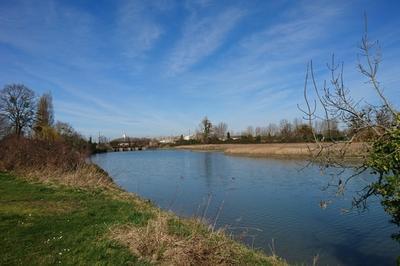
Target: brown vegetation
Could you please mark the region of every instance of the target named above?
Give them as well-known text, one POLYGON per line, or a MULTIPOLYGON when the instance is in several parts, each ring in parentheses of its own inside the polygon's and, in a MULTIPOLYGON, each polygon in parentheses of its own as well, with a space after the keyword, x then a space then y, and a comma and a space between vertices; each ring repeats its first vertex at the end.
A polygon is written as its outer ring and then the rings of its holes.
MULTIPOLYGON (((108 174, 96 166, 86 162, 87 154, 84 149, 78 150, 61 139, 56 141, 49 141, 10 136, 0 141, 0 171, 14 172, 26 179, 56 185, 61 184, 86 189, 90 191, 94 189, 111 200, 118 200, 132 204, 132 210, 147 213, 150 218, 144 227, 129 223, 119 223, 110 227, 108 237, 128 247, 131 252, 145 261, 157 264, 168 265, 285 265, 284 261, 275 256, 269 257, 261 252, 250 249, 235 241, 221 230, 215 231, 200 221, 194 220, 181 219, 170 213, 165 212, 153 206, 148 202, 133 194, 125 192, 114 184, 108 174)), ((51 206, 49 210, 51 213, 55 207, 62 211, 71 208, 67 205, 51 206)), ((44 211, 36 206, 36 202, 32 202, 32 206, 27 209, 32 212, 44 211)))
MULTIPOLYGON (((314 152, 318 152, 316 144, 308 143, 272 143, 270 144, 219 144, 197 145, 187 145, 174 147, 177 149, 183 149, 203 151, 222 151, 226 154, 233 155, 238 155, 260 157, 273 157, 296 158, 307 158, 311 155, 310 151, 314 152)), ((346 150, 347 152, 346 156, 350 158, 353 157, 362 157, 366 150, 366 148, 363 143, 353 143, 350 148, 346 150)), ((339 146, 335 152, 338 154, 341 150, 339 146)), ((329 146, 329 143, 325 144, 329 146)))
POLYGON ((88 152, 84 149, 76 149, 72 147, 62 139, 55 141, 49 141, 13 136, 11 135, 0 141, 0 171, 14 172, 27 178, 45 182, 55 182, 73 186, 86 187, 103 187, 112 184, 112 179, 100 168, 94 165, 86 163, 88 152))
MULTIPOLYGON (((50 183, 56 187, 60 184, 86 190, 93 197, 98 200, 108 200, 99 205, 91 206, 91 213, 102 213, 98 219, 108 215, 112 216, 117 221, 112 224, 101 223, 101 227, 111 230, 109 237, 129 247, 131 251, 145 261, 165 265, 282 265, 286 264, 275 256, 269 257, 262 253, 248 248, 236 242, 222 231, 216 231, 199 221, 180 219, 172 214, 164 212, 134 194, 128 193, 117 187, 107 173, 95 165, 88 163, 87 159, 93 149, 91 141, 87 141, 68 124, 60 122, 54 123, 51 95, 45 94, 40 98, 35 117, 33 113, 35 104, 33 92, 23 86, 8 86, 0 93, 4 99, 1 103, 15 103, 14 99, 8 95, 24 89, 30 97, 20 98, 21 106, 29 106, 29 113, 25 118, 23 125, 19 119, 6 121, 0 119, 1 125, 9 124, 10 128, 6 133, 4 138, 0 139, 0 171, 12 172, 25 179, 37 181, 43 183, 50 183), (133 223, 131 219, 121 218, 115 218, 114 209, 125 214, 130 212, 139 217, 148 217, 142 226, 140 223, 133 223), (16 130, 13 136, 9 134, 14 126, 16 130), (110 209, 103 208, 110 203, 110 209), (125 208, 124 212, 119 208, 125 208), (92 194, 95 189, 96 193, 92 194)), ((42 201, 42 205, 38 208, 38 202, 34 201, 23 206, 25 212, 33 213, 44 212, 48 214, 56 209, 67 211, 75 207, 64 202, 64 197, 62 203, 53 203, 42 201)), ((11 117, 22 108, 1 108, 0 118, 11 117)), ((4 211, 18 213, 23 208, 18 204, 4 207, 4 211)), ((90 224, 98 229, 98 224, 93 224, 94 216, 89 216, 90 220, 83 222, 90 224)), ((72 233, 82 232, 76 227, 72 233)), ((86 238, 92 237, 92 231, 86 238)), ((36 191, 40 197, 41 192, 36 191)), ((97 204, 95 199, 92 203, 97 204)), ((68 192, 73 193, 75 189, 68 192)), ((88 218, 86 214, 83 219, 88 218)), ((18 242, 17 247, 21 247, 18 242)))
POLYGON ((127 246, 135 254, 139 255, 140 258, 155 264, 168 265, 286 265, 286 263, 275 256, 267 257, 261 252, 253 251, 227 237, 222 230, 216 231, 215 232, 208 229, 199 221, 195 220, 181 220, 172 215, 160 212, 155 219, 150 220, 146 227, 137 227, 130 225, 123 225, 114 227, 110 233, 111 237, 127 246))
POLYGON ((62 170, 74 170, 84 161, 86 154, 81 151, 72 149, 63 141, 43 141, 43 140, 18 137, 12 135, 7 137, 0 142, 0 150, 1 148, 0 160, 2 163, 2 168, 7 171, 19 169, 32 168, 38 169, 45 168, 51 168, 55 167, 62 170))

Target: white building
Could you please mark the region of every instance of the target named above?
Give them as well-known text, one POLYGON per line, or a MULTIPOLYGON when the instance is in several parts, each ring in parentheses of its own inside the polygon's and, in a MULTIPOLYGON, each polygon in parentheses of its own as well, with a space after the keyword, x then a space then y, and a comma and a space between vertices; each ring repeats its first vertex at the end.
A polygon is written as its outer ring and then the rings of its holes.
POLYGON ((182 138, 187 141, 194 139, 194 136, 192 135, 187 135, 182 138))

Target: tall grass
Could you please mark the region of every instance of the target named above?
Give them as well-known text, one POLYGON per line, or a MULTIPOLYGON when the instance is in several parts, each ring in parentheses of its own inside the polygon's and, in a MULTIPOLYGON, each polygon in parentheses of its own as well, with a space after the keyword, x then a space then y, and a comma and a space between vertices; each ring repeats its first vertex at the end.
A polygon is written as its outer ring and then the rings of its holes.
MULTIPOLYGON (((116 247, 112 254, 123 254, 131 262, 147 262, 164 265, 285 265, 285 262, 274 256, 270 258, 261 252, 251 249, 235 241, 222 230, 214 230, 223 205, 219 209, 214 222, 207 226, 204 221, 211 201, 210 194, 200 219, 182 219, 155 207, 134 195, 118 189, 106 172, 86 161, 88 153, 85 149, 77 149, 60 140, 48 141, 26 138, 7 137, 0 142, 0 171, 14 172, 25 179, 33 179, 42 183, 48 182, 86 189, 70 190, 52 188, 52 193, 62 193, 61 199, 49 197, 49 201, 57 199, 56 203, 43 204, 38 207, 42 215, 37 217, 38 228, 34 228, 35 232, 51 235, 56 224, 58 232, 69 230, 71 243, 76 243, 67 248, 78 251, 65 257, 71 262, 83 261, 92 263, 107 262, 108 243, 119 243, 128 248, 134 256, 130 258, 120 247, 116 247), (54 218, 47 206, 60 206, 61 203, 68 206, 68 211, 75 216, 82 212, 82 217, 75 221, 81 223, 76 227, 71 227, 67 217, 67 224, 63 216, 55 216, 54 224, 46 223, 54 218), (136 224, 130 220, 129 213, 140 213, 146 216, 142 223, 136 224), (107 247, 97 249, 96 237, 107 247), (76 201, 75 193, 83 193, 82 200, 76 201), (82 254, 78 252, 91 252, 95 248, 99 253, 82 254), (92 229, 97 227, 95 236, 89 235, 92 229), (94 205, 85 202, 89 196, 94 205), (83 236, 79 232, 88 229, 83 236), (80 242, 74 242, 75 236, 80 242)), ((26 238, 33 241, 32 252, 38 252, 38 261, 48 264, 61 262, 61 255, 67 247, 59 246, 59 255, 50 256, 50 249, 42 249, 29 230, 25 236, 18 227, 9 237, 16 235, 22 239, 26 238)), ((11 188, 18 190, 18 186, 24 186, 32 198, 43 198, 45 189, 41 184, 38 189, 26 183, 20 183, 15 179, 3 176, 4 181, 11 188)), ((23 244, 6 242, 8 250, 6 262, 23 260, 23 244), (21 252, 14 256, 11 249, 15 249, 21 252)), ((9 231, 15 221, 11 221, 0 226, 4 233, 9 231)), ((17 192, 7 191, 9 199, 21 197, 17 192)), ((17 210, 17 220, 24 215, 25 209, 17 210)), ((0 215, 8 216, 8 211, 0 211, 0 215)), ((49 238, 39 239, 44 243, 49 238)))

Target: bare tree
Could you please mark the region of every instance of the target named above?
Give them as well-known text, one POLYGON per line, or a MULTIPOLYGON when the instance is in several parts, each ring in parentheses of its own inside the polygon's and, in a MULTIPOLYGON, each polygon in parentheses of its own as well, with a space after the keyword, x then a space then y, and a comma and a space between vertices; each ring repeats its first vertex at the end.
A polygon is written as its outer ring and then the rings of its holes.
POLYGON ((201 138, 203 143, 208 143, 208 141, 211 135, 212 128, 212 124, 210 120, 206 117, 204 117, 199 126, 200 130, 199 130, 201 134, 201 138))
POLYGON ((54 127, 55 127, 55 129, 60 136, 72 137, 77 134, 78 134, 70 124, 64 122, 58 121, 57 121, 54 127))
POLYGON ((25 86, 21 84, 12 84, 10 85, 6 85, 0 92, 0 115, 6 117, 14 131, 17 136, 23 135, 25 129, 31 128, 33 122, 35 106, 35 97, 34 92, 25 86))
POLYGON ((252 137, 254 136, 254 130, 253 126, 248 126, 245 132, 245 135, 252 137))
POLYGON ((228 125, 226 123, 222 122, 219 122, 213 129, 214 133, 217 138, 221 140, 225 139, 227 130, 228 129, 228 125))
POLYGON ((263 129, 262 128, 258 126, 258 127, 255 128, 255 135, 257 136, 261 136, 263 132, 263 129))
POLYGON ((107 144, 109 141, 107 137, 99 134, 98 139, 98 144, 107 144))
POLYGON ((78 132, 69 124, 64 122, 58 121, 54 124, 54 128, 58 136, 72 149, 76 150, 80 152, 86 152, 86 151, 88 147, 88 143, 84 136, 83 136, 78 132))
POLYGON ((400 115, 384 95, 381 85, 378 80, 377 76, 381 59, 379 43, 369 41, 367 31, 367 20, 365 20, 365 32, 361 41, 358 68, 360 72, 367 80, 376 94, 376 99, 381 102, 375 105, 353 99, 350 95, 350 89, 346 87, 344 80, 343 63, 336 64, 334 55, 328 67, 330 74, 330 82, 325 81, 320 88, 315 78, 312 60, 307 67, 304 90, 305 108, 299 107, 311 127, 315 121, 327 121, 323 126, 324 133, 331 142, 323 143, 317 138, 316 129, 312 128, 315 146, 309 148, 313 158, 311 162, 321 162, 321 168, 334 167, 343 169, 329 185, 337 187, 338 192, 343 193, 348 183, 355 177, 364 172, 369 172, 375 175, 376 179, 362 188, 353 199, 353 207, 365 207, 367 199, 373 195, 380 196, 385 209, 391 214, 397 224, 400 224, 400 196, 399 192, 400 182, 400 115), (332 132, 337 126, 337 122, 329 123, 333 121, 338 121, 348 126, 350 133, 346 141, 338 142, 332 137, 332 132), (360 153, 358 165, 345 163, 349 154, 354 154, 354 144, 360 153), (345 168, 353 168, 354 174, 346 175, 345 168), (311 92, 315 97, 311 99, 311 92), (319 114, 318 110, 323 110, 319 114))
POLYGON ((282 119, 280 122, 280 134, 283 139, 288 140, 291 138, 293 129, 291 128, 293 128, 290 122, 285 119, 282 119))
POLYGON ((303 123, 302 119, 298 118, 295 118, 293 121, 293 130, 295 131, 299 130, 298 129, 303 123))
POLYGON ((278 135, 279 131, 279 130, 278 126, 274 123, 269 123, 267 127, 266 128, 266 135, 270 137, 278 135))

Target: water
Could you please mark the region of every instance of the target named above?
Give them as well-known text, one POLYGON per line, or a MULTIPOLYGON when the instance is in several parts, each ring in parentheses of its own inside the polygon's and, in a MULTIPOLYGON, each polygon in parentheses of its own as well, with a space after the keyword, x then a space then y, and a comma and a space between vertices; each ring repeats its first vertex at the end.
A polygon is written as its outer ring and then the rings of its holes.
POLYGON ((324 265, 395 265, 396 257, 400 255, 400 244, 391 239, 390 235, 398 231, 397 227, 389 222, 390 218, 384 211, 377 199, 371 199, 368 211, 360 213, 356 211, 343 212, 343 208, 349 208, 351 204, 352 191, 359 189, 367 183, 361 177, 353 181, 344 197, 337 197, 332 190, 322 191, 330 179, 328 175, 322 175, 317 166, 302 169, 306 162, 293 160, 259 159, 227 156, 216 152, 197 152, 165 150, 98 154, 92 157, 92 161, 110 173, 116 183, 128 191, 136 193, 145 198, 150 199, 162 208, 170 210, 182 216, 204 216, 211 224, 216 223, 217 227, 225 227, 241 241, 270 253, 273 239, 275 252, 290 262, 311 264, 314 256, 319 255, 319 264, 324 265), (321 209, 320 200, 332 200, 327 209, 321 209))

